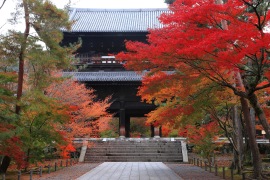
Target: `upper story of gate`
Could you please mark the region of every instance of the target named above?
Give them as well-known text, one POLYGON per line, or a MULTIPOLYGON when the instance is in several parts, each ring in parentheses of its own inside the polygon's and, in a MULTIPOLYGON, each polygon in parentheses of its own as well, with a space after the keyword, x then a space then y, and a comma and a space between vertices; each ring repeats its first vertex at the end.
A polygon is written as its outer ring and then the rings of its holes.
POLYGON ((74 23, 69 31, 63 29, 64 38, 60 45, 66 46, 72 43, 78 42, 79 38, 83 41, 75 56, 78 61, 76 64, 80 71, 94 72, 103 71, 124 71, 123 62, 119 62, 113 55, 125 50, 125 41, 129 40, 134 41, 147 42, 147 36, 149 29, 163 27, 159 20, 161 14, 170 12, 167 8, 149 9, 95 9, 71 8, 69 11, 70 20, 74 22, 74 23))

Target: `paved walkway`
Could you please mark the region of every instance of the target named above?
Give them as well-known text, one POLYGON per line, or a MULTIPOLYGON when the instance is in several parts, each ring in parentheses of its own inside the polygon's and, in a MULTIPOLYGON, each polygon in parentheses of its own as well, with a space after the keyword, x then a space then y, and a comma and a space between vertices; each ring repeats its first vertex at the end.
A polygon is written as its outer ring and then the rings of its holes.
POLYGON ((182 180, 182 178, 180 177, 173 171, 164 164, 161 162, 105 162, 100 165, 77 179, 78 180, 182 180))

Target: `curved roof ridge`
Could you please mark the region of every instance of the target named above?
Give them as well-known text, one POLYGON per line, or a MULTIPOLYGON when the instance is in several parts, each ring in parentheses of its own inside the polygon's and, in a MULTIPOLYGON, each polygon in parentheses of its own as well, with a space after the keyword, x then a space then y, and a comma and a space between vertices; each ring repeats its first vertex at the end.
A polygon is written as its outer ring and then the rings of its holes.
POLYGON ((149 28, 159 28, 163 27, 158 18, 161 14, 166 13, 170 13, 170 10, 166 8, 156 8, 134 9, 103 9, 81 8, 70 8, 69 11, 70 20, 73 20, 74 22, 70 31, 68 32, 148 32, 149 28))
POLYGON ((104 12, 109 11, 107 12, 114 11, 119 11, 124 12, 137 11, 135 12, 144 11, 167 11, 170 9, 166 8, 117 8, 113 9, 101 8, 76 8, 72 7, 68 9, 71 11, 76 10, 77 12, 80 11, 100 11, 104 12))

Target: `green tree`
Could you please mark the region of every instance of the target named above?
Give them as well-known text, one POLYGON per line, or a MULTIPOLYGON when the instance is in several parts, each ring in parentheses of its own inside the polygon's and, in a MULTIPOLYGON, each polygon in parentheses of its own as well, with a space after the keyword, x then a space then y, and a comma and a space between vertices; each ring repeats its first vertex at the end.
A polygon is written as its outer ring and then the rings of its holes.
POLYGON ((21 106, 20 121, 18 121, 18 125, 23 126, 22 131, 20 136, 23 143, 23 149, 26 154, 26 164, 25 168, 27 168, 29 164, 34 162, 41 161, 45 157, 46 153, 45 149, 52 148, 56 148, 60 146, 66 144, 65 139, 65 133, 63 133, 63 129, 61 132, 61 126, 66 123, 69 119, 65 106, 64 106, 55 100, 47 96, 41 91, 35 89, 30 91, 23 95, 20 105, 21 106))
POLYGON ((0 155, 4 157, 0 158, 2 162, 0 168, 0 173, 5 172, 8 166, 9 161, 11 156, 18 164, 22 164, 23 152, 19 146, 21 142, 17 135, 20 129, 15 123, 19 119, 15 112, 16 97, 14 95, 16 91, 17 74, 15 71, 16 63, 16 59, 13 53, 18 51, 17 45, 14 41, 10 36, 1 36, 0 41, 0 127, 1 131, 0 136, 0 155), (9 147, 5 146, 9 143, 9 147))
MULTIPOLYGON (((15 115, 14 106, 16 100, 14 96, 14 91, 12 91, 12 84, 15 83, 17 75, 11 72, 6 72, 0 71, 0 132, 1 130, 0 137, 0 154, 2 163, 3 162, 8 162, 9 160, 9 156, 13 158, 17 163, 17 164, 21 164, 23 155, 21 148, 17 146, 17 142, 20 143, 20 139, 17 138, 16 133, 18 132, 18 128, 15 124, 17 119, 18 119, 16 113, 15 115), (19 153, 21 157, 15 155, 19 153), (9 144, 9 148, 6 147, 7 144, 9 144), (9 155, 7 156, 4 155, 9 155)), ((2 170, 7 168, 7 166, 3 165, 4 166, 1 165, 0 173, 5 172, 2 170)))
MULTIPOLYGON (((69 55, 75 48, 70 48, 60 47, 59 44, 62 38, 61 28, 69 29, 72 23, 69 20, 66 10, 61 10, 57 8, 49 0, 22 0, 18 2, 18 12, 14 13, 15 15, 14 20, 23 19, 25 28, 23 32, 13 30, 2 36, 1 51, 5 51, 4 57, 1 62, 9 62, 13 64, 12 68, 18 72, 17 88, 16 99, 17 97, 16 110, 15 111, 19 118, 17 125, 22 127, 21 134, 17 134, 22 137, 24 149, 29 145, 29 149, 26 150, 29 156, 25 159, 29 160, 31 152, 28 153, 29 150, 33 150, 38 148, 36 152, 40 151, 46 145, 51 144, 57 137, 55 129, 50 127, 62 122, 58 111, 60 107, 53 106, 53 100, 45 96, 45 88, 56 79, 50 76, 55 71, 66 68, 70 65, 72 60, 69 55), (30 114, 34 115, 31 120, 26 118, 30 114), (41 137, 41 134, 48 136, 47 139, 41 137), (28 144, 32 140, 32 145, 28 144), (37 129, 41 128, 38 133, 37 129), (55 121, 54 125, 51 123, 55 121)), ((8 161, 4 161, 5 165, 1 166, 1 171, 6 172, 10 160, 9 156, 4 156, 8 161)), ((31 158, 38 158, 33 155, 31 158)))

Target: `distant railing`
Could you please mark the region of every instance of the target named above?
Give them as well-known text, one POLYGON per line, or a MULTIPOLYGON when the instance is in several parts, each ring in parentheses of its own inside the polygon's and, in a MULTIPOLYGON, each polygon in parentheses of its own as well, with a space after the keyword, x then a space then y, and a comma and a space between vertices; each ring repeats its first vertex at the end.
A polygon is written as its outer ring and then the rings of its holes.
POLYGON ((123 64, 123 61, 118 60, 114 57, 116 56, 95 56, 87 54, 78 54, 74 56, 78 60, 77 64, 123 64))
MULTIPOLYGON (((75 143, 79 143, 83 141, 83 140, 94 141, 116 141, 120 138, 74 138, 73 141, 75 143)), ((168 138, 163 137, 158 140, 165 141, 186 141, 186 138, 184 137, 176 137, 172 138, 166 137, 168 138)), ((212 142, 219 143, 230 143, 230 141, 225 137, 221 137, 216 140, 212 142)), ((154 138, 125 138, 126 141, 130 140, 131 141, 136 140, 140 140, 140 141, 144 140, 146 141, 154 138)), ((260 144, 268 144, 270 143, 268 139, 256 139, 257 143, 260 144)), ((245 141, 244 137, 243 140, 244 141, 245 141)))
MULTIPOLYGON (((49 174, 56 171, 64 168, 65 167, 71 166, 77 164, 78 162, 78 158, 71 158, 69 159, 64 159, 58 160, 54 162, 48 162, 48 164, 46 165, 40 166, 30 168, 28 171, 23 171, 19 170, 17 176, 16 180, 17 178, 18 180, 25 179, 27 175, 28 176, 30 180, 35 179, 41 178, 44 173, 49 174)), ((7 178, 5 173, 3 173, 2 176, 2 180, 10 179, 10 177, 8 175, 7 178)))

